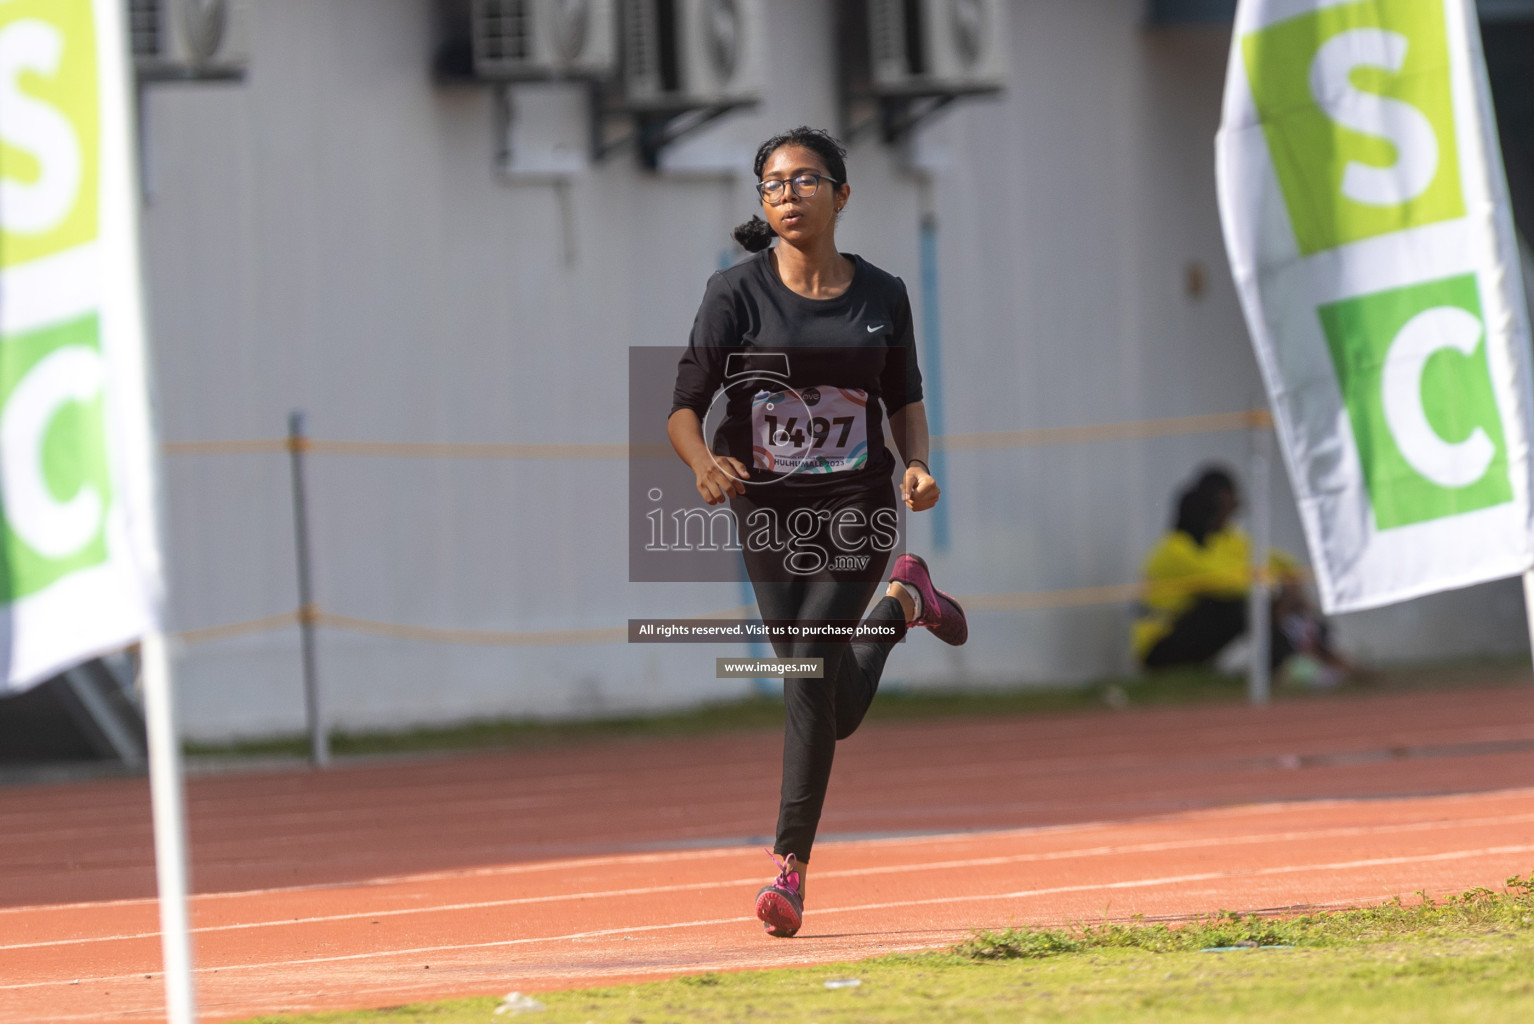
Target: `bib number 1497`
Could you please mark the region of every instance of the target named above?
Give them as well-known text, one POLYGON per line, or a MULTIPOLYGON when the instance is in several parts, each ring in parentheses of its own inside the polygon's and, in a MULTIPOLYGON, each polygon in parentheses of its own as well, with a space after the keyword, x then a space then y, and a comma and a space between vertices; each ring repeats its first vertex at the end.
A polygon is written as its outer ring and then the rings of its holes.
POLYGON ((778 473, 835 473, 861 468, 867 461, 867 394, 864 390, 827 387, 811 387, 774 392, 760 391, 753 396, 753 457, 755 469, 778 473))

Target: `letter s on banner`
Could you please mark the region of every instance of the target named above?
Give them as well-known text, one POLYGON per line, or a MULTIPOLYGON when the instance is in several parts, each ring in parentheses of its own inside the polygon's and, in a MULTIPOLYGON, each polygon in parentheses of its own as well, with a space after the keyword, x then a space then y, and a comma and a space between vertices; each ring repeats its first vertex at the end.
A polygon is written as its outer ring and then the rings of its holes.
POLYGON ((1334 122, 1361 134, 1385 138, 1396 148, 1396 163, 1382 168, 1351 159, 1346 165, 1341 185, 1342 194, 1357 202, 1375 206, 1394 206, 1421 196, 1432 183, 1439 165, 1439 151, 1432 123, 1419 109, 1402 100, 1363 91, 1352 84, 1352 73, 1361 68, 1379 68, 1398 73, 1404 64, 1410 41, 1402 34, 1385 30, 1359 28, 1339 33, 1321 45, 1310 67, 1310 89, 1318 105, 1334 122))
POLYGON ((64 46, 63 34, 54 26, 39 20, 16 21, 0 30, 0 142, 32 157, 39 166, 35 181, 27 182, 10 178, 0 179, 0 227, 11 233, 33 235, 46 234, 59 226, 74 208, 83 179, 83 160, 80 142, 68 119, 52 106, 20 91, 20 78, 24 72, 50 77, 58 72, 64 46))

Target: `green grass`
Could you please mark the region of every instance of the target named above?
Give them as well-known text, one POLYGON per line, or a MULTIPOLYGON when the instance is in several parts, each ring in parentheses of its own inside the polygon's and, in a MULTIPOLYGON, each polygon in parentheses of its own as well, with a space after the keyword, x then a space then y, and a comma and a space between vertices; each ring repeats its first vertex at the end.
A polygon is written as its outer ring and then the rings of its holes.
MULTIPOLYGON (((500 749, 536 749, 582 743, 651 738, 700 736, 781 726, 781 698, 756 697, 673 712, 649 715, 626 715, 573 721, 493 720, 399 731, 356 733, 336 731, 331 734, 331 752, 341 756, 500 749)), ((1241 702, 1246 699, 1246 679, 1199 669, 1176 669, 1152 675, 1109 678, 1078 686, 1023 687, 964 691, 882 691, 868 712, 867 721, 925 720, 937 717, 1023 716, 1116 708, 1241 702)), ((1381 670, 1368 688, 1352 685, 1328 692, 1275 687, 1275 700, 1337 699, 1364 692, 1434 689, 1528 681, 1527 660, 1522 658, 1468 661, 1381 670)), ((262 757, 306 757, 309 751, 307 736, 294 734, 215 744, 189 742, 184 749, 189 756, 221 758, 262 757)))
POLYGON ((468 999, 374 1011, 256 1018, 248 1024, 464 1024, 520 1019, 545 1024, 773 1021, 864 1022, 1085 1022, 1091 1024, 1169 1022, 1422 1022, 1498 1022, 1534 1019, 1534 896, 1529 878, 1513 877, 1505 894, 1478 888, 1452 898, 1275 919, 1226 914, 1177 926, 1137 923, 980 934, 952 950, 790 970, 695 975, 656 983, 536 994, 544 1010, 496 1016, 500 998, 468 999), (857 987, 826 988, 827 980, 858 979, 857 987))
POLYGON ((1156 953, 1202 952, 1212 948, 1315 947, 1426 938, 1458 938, 1479 933, 1534 932, 1534 877, 1514 876, 1506 880, 1506 893, 1479 887, 1441 900, 1419 893, 1421 901, 1409 905, 1398 899, 1378 906, 1282 917, 1225 913, 1183 924, 1109 923, 1066 929, 1021 929, 981 933, 954 949, 956 954, 974 961, 1037 959, 1092 950, 1138 949, 1156 953))

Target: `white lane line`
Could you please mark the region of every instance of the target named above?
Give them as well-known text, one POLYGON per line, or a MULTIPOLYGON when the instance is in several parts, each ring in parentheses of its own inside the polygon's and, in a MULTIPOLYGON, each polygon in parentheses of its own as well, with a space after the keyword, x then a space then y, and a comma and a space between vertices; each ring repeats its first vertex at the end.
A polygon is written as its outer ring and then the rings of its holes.
MULTIPOLYGON (((761 875, 749 878, 683 885, 656 886, 592 892, 503 899, 386 910, 371 913, 359 912, 192 928, 193 933, 226 932, 271 927, 294 926, 341 921, 496 908, 520 905, 693 891, 747 886, 761 883, 761 875)), ((118 941, 159 939, 159 931, 146 932, 0 945, 0 951, 118 941)), ((828 877, 833 872, 826 872, 817 877, 828 877)))
MULTIPOLYGON (((1486 818, 1407 823, 1396 825, 1335 827, 1327 829, 1176 840, 922 863, 922 868, 946 870, 1175 851, 1215 847, 1300 841, 1481 827, 1534 822, 1534 813, 1486 818)), ((748 886, 760 880, 753 877, 682 885, 653 886, 455 903, 366 912, 354 912, 198 927, 193 929, 194 934, 229 932, 263 928, 300 926, 322 923, 499 908, 535 904, 711 890, 748 886)), ((91 943, 147 940, 159 938, 158 930, 0 945, 0 952, 26 949, 83 945, 91 943)), ((817 878, 856 878, 900 873, 911 869, 909 864, 817 872, 817 878)))
POLYGON ((912 901, 896 901, 837 908, 816 908, 817 915, 951 903, 982 901, 988 899, 1001 900, 1086 891, 1140 888, 1229 878, 1258 877, 1321 871, 1346 870, 1413 863, 1427 863, 1506 854, 1534 852, 1534 845, 1519 845, 1476 849, 1433 854, 1368 859, 1317 865, 1293 865, 1256 869, 1244 872, 1215 871, 1155 879, 1076 885, 982 896, 954 896, 912 901))
MULTIPOLYGON (((538 968, 505 975, 497 971, 497 977, 510 985, 522 978, 538 981, 664 975, 739 969, 768 969, 839 962, 849 957, 839 947, 829 957, 784 955, 775 959, 754 957, 744 951, 732 960, 713 963, 689 963, 684 970, 674 964, 661 966, 595 966, 585 969, 554 970, 538 968)), ((973 931, 967 928, 928 929, 931 938, 924 942, 900 945, 877 945, 868 952, 872 957, 904 952, 919 952, 942 948, 951 943, 951 933, 973 931)), ((281 1007, 253 1006, 243 1009, 227 1003, 208 1007, 222 1014, 259 1015, 263 1013, 299 1014, 324 1012, 329 1008, 320 1004, 288 1004, 281 1007)), ((410 994, 440 992, 440 983, 380 986, 369 982, 369 993, 410 994)), ((1343 909, 1377 899, 1377 894, 1370 893, 1319 904, 1306 904, 1305 910, 1343 909)), ((120 1020, 124 1013, 49 1017, 58 1022, 120 1020)), ((1199 914, 1179 915, 1178 920, 1191 920, 1199 914)), ((31 1020, 18 1019, 14 1024, 34 1024, 31 1020)), ((1160 922, 1171 918, 1156 918, 1160 922)))
MULTIPOLYGON (((752 847, 723 847, 714 849, 669 851, 643 854, 620 854, 564 860, 553 860, 479 868, 379 877, 339 883, 321 883, 195 894, 193 898, 196 902, 239 899, 249 897, 341 889, 368 888, 444 880, 518 874, 552 870, 607 866, 620 863, 637 865, 672 861, 680 854, 692 859, 711 859, 741 855, 752 847)), ((0 907, 0 915, 46 911, 143 906, 154 907, 158 905, 157 898, 131 898, 103 901, 83 901, 71 903, 0 907)))
MULTIPOLYGON (((738 924, 757 921, 755 917, 731 917, 662 924, 597 930, 553 936, 389 950, 271 962, 197 967, 194 972, 200 974, 222 971, 249 970, 267 970, 280 967, 294 967, 372 959, 383 957, 396 957, 474 949, 508 947, 532 944, 593 938, 728 924, 738 924)), ((45 981, 0 985, 0 991, 48 987, 75 982, 45 981)), ((79 983, 127 980, 141 977, 143 972, 79 979, 79 983)))
MULTIPOLYGON (((1534 844, 1471 849, 1434 854, 1365 859, 1309 865, 1290 865, 1245 871, 1208 872, 1106 883, 1071 885, 982 895, 954 896, 815 909, 816 916, 942 904, 1011 900, 1077 892, 1159 887, 1220 879, 1231 879, 1447 861, 1534 852, 1534 844)), ((611 928, 548 936, 384 950, 322 957, 197 967, 196 974, 221 971, 260 970, 482 949, 504 948, 546 943, 754 922, 755 917, 728 917, 661 924, 611 928)), ((0 991, 41 988, 77 983, 54 980, 0 985, 0 991)), ((116 981, 142 977, 142 971, 128 974, 77 979, 78 983, 116 981)))
MULTIPOLYGON (((594 966, 590 969, 541 970, 507 974, 496 971, 495 985, 510 989, 523 976, 537 981, 654 976, 674 976, 714 971, 761 970, 789 967, 813 966, 844 961, 849 957, 838 950, 832 959, 811 955, 783 955, 770 958, 743 954, 735 959, 680 965, 617 967, 594 966)), ((210 1004, 204 1008, 223 1017, 237 1014, 242 1018, 278 1014, 283 1015, 337 1013, 335 1007, 322 1004, 248 1005, 227 1002, 216 1005, 210 1004)), ((443 990, 441 982, 380 986, 369 980, 366 990, 370 996, 420 994, 426 999, 443 990)), ((112 1021, 139 1014, 148 1015, 162 1012, 156 1003, 155 1008, 65 1016, 49 1015, 50 1024, 69 1022, 112 1021)), ((934 939, 919 943, 880 945, 869 950, 867 956, 929 951, 951 942, 951 938, 934 939)), ((17 1024, 36 1024, 31 1018, 14 1018, 17 1024)), ((863 952, 852 955, 863 959, 863 952)), ((134 979, 140 975, 123 976, 134 979)), ((91 981, 112 979, 85 979, 91 981)))
MULTIPOLYGON (((1260 815, 1267 816, 1320 807, 1367 806, 1404 801, 1426 810, 1437 804, 1499 799, 1528 795, 1534 799, 1534 787, 1485 792, 1463 793, 1410 798, 1332 798, 1203 808, 1124 821, 1108 820, 996 830, 976 830, 920 835, 829 841, 821 845, 847 849, 889 845, 928 846, 971 841, 978 836, 999 840, 1045 835, 1056 835, 1124 827, 1153 827, 1181 821, 1260 815)), ((740 846, 594 856, 378 877, 342 883, 322 883, 196 894, 194 902, 241 899, 246 897, 329 890, 380 887, 453 879, 490 877, 623 864, 639 865, 674 861, 679 855, 696 861, 744 855, 751 847, 740 846)), ((1365 835, 1420 828, 1430 829, 1514 823, 1534 819, 1534 815, 1521 814, 1459 821, 1448 820, 1357 827, 1337 834, 1365 835)), ((112 900, 0 907, 0 915, 158 905, 155 897, 112 900)), ((1330 833, 1275 833, 1267 838, 1299 838, 1330 833)))

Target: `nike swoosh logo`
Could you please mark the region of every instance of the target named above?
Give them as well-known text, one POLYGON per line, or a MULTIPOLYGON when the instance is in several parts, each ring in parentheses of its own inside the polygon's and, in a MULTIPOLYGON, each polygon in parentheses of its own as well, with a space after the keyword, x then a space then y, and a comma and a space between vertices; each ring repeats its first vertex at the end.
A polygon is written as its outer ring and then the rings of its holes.
POLYGON ((871 334, 882 329, 884 325, 881 323, 866 326, 867 332, 871 334))

